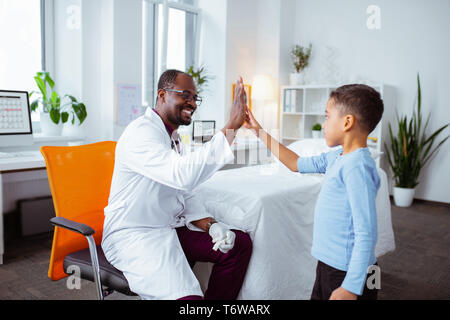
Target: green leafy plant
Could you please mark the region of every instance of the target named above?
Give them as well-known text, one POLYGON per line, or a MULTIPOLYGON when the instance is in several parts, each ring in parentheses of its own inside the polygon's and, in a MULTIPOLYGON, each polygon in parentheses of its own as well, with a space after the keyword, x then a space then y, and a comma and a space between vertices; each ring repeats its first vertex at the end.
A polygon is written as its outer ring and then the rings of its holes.
POLYGON ((312 130, 317 131, 321 131, 322 127, 322 125, 318 123, 317 123, 312 126, 312 130))
POLYGON ((440 133, 447 128, 449 124, 444 125, 429 136, 426 135, 426 130, 430 119, 431 113, 428 116, 424 126, 422 128, 421 99, 421 90, 419 74, 418 73, 417 78, 418 93, 417 94, 417 110, 414 110, 412 117, 409 122, 406 116, 399 118, 397 113, 398 132, 397 137, 393 135, 390 122, 389 125, 389 130, 391 145, 391 152, 388 148, 386 144, 384 144, 389 164, 393 171, 395 183, 395 187, 406 188, 413 188, 419 183, 418 178, 421 170, 435 153, 439 150, 440 146, 450 137, 450 135, 445 138, 433 147, 435 140, 440 133))
POLYGON ((196 86, 197 90, 197 94, 201 94, 206 87, 208 82, 208 81, 212 78, 206 75, 205 74, 205 67, 203 66, 197 69, 194 69, 194 66, 190 66, 186 73, 192 77, 196 86))
POLYGON ((309 59, 311 55, 312 48, 312 44, 308 44, 310 45, 306 48, 299 45, 296 45, 292 48, 291 53, 291 58, 293 62, 296 72, 299 73, 305 68, 307 67, 309 63, 309 59))
POLYGON ((79 125, 81 125, 87 116, 86 108, 83 102, 78 102, 76 98, 70 95, 64 95, 62 98, 54 89, 55 83, 48 72, 37 72, 34 78, 40 92, 34 91, 30 93, 30 97, 37 93, 41 95, 31 103, 30 107, 32 111, 37 111, 40 105, 42 108, 43 112, 48 112, 51 119, 57 125, 60 121, 63 123, 67 122, 72 114, 71 123, 75 125, 75 118, 79 119, 79 125))

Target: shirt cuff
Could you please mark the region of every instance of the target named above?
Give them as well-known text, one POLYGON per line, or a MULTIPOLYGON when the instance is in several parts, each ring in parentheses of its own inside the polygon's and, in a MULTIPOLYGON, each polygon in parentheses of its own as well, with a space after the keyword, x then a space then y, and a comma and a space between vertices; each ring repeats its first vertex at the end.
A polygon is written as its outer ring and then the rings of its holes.
POLYGON ((223 154, 223 158, 224 164, 227 164, 234 160, 234 153, 232 150, 230 145, 223 132, 221 131, 223 130, 219 130, 215 135, 213 138, 214 139, 218 139, 222 140, 222 144, 224 144, 224 149, 225 153, 223 154))
POLYGON ((360 280, 355 281, 355 279, 351 279, 351 274, 350 276, 347 272, 346 278, 345 276, 343 283, 342 281, 341 287, 357 295, 362 295, 366 281, 366 277, 367 275, 365 273, 364 279, 361 284, 361 280, 360 280))
POLYGON ((316 173, 317 171, 315 166, 314 165, 311 157, 299 157, 297 161, 297 166, 299 174, 300 173, 316 173))

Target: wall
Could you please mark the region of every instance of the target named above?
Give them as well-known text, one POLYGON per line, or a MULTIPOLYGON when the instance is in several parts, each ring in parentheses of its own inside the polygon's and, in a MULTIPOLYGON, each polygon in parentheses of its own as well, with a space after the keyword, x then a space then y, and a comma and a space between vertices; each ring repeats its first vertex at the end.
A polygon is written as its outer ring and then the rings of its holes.
POLYGON ((285 84, 289 77, 287 48, 292 45, 293 41, 292 23, 296 8, 295 0, 255 0, 249 1, 229 0, 227 14, 227 101, 225 110, 228 117, 232 97, 231 86, 240 74, 246 83, 252 85, 253 80, 256 75, 263 74, 271 76, 276 98, 272 101, 252 101, 253 113, 264 128, 271 130, 279 128, 279 96, 280 84, 285 84))
MULTIPOLYGON (((387 122, 395 114, 394 107, 400 114, 411 114, 416 94, 416 74, 420 71, 422 90, 423 115, 431 114, 429 133, 450 122, 450 113, 448 113, 448 92, 450 92, 450 63, 448 57, 450 46, 448 11, 450 13, 450 2, 445 0, 428 1, 412 0, 386 1, 347 0, 343 1, 321 0, 313 1, 299 0, 296 4, 296 16, 292 26, 295 43, 306 44, 311 42, 313 46, 313 54, 317 57, 311 61, 310 78, 319 78, 321 57, 325 45, 333 46, 338 54, 335 65, 344 79, 349 82, 356 78, 363 78, 393 86, 395 90, 396 100, 395 105, 387 105, 384 129, 387 130, 387 122), (366 12, 367 7, 375 3, 380 9, 381 24, 379 29, 369 30, 366 25, 366 21, 369 16, 366 12)), ((446 142, 433 161, 422 170, 415 198, 450 203, 450 196, 448 178, 450 174, 450 143, 446 142)))
POLYGON ((201 21, 202 25, 199 46, 198 63, 205 66, 207 73, 211 78, 206 89, 202 94, 204 100, 197 110, 195 118, 205 120, 216 120, 216 128, 221 129, 224 125, 224 113, 226 94, 226 72, 227 68, 226 53, 226 42, 227 22, 226 18, 227 6, 227 1, 217 0, 201 0, 197 3, 201 9, 201 21))

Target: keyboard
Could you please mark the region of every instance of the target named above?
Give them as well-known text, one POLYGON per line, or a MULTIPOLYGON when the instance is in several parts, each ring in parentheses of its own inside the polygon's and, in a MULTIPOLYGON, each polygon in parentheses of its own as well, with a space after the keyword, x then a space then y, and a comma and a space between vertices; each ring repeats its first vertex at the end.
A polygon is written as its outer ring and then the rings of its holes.
POLYGON ((0 152, 0 159, 6 159, 22 157, 36 157, 41 156, 41 155, 40 151, 36 151, 29 151, 11 152, 0 152))

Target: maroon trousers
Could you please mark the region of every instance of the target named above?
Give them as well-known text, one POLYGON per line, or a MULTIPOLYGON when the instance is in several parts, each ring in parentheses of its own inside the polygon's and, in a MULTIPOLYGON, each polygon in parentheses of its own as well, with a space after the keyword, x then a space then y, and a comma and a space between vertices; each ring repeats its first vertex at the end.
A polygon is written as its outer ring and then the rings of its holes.
MULTIPOLYGON (((209 279, 208 286, 204 296, 205 300, 235 300, 242 286, 252 252, 252 243, 248 234, 237 230, 232 230, 236 235, 234 247, 225 254, 218 250, 214 252, 212 240, 209 234, 205 232, 192 231, 185 227, 181 227, 176 229, 178 237, 186 257, 191 267, 197 262, 210 262, 214 263, 213 269, 209 279)), ((199 299, 203 298, 196 296, 190 296, 186 297, 181 297, 182 300, 199 299)))

